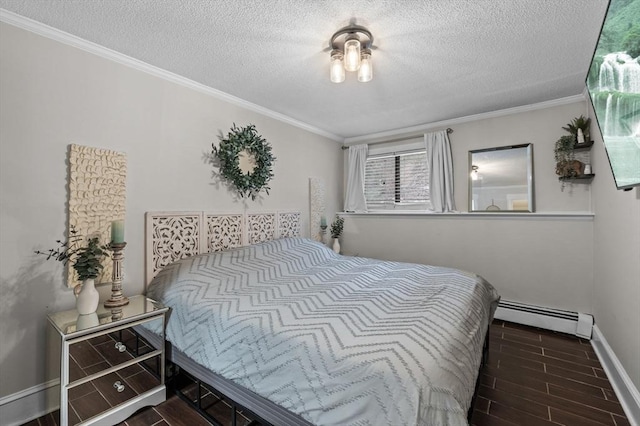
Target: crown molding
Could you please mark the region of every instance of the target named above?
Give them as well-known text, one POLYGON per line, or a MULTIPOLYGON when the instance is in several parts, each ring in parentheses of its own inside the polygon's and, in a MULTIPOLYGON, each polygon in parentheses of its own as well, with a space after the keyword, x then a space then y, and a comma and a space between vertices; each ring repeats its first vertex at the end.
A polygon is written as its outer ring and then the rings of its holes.
POLYGON ((80 49, 98 56, 194 90, 279 121, 338 142, 343 143, 345 138, 316 127, 250 102, 168 71, 141 61, 97 44, 9 11, 0 7, 0 21, 67 45, 80 49))
POLYGON ((351 145, 359 143, 369 143, 408 137, 413 136, 418 136, 428 130, 446 128, 459 124, 522 113, 532 111, 579 102, 585 101, 585 91, 581 94, 557 99, 534 104, 477 114, 453 119, 430 123, 399 129, 365 135, 361 136, 346 138, 344 140, 344 145, 351 145))

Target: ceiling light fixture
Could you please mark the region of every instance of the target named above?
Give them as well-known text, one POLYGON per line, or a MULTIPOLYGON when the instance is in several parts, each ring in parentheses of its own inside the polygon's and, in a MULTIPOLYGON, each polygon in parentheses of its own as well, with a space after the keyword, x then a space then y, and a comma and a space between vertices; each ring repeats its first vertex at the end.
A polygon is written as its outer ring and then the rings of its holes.
POLYGON ((479 168, 477 165, 472 165, 471 169, 472 169, 470 176, 471 176, 471 179, 475 181, 479 179, 480 177, 478 172, 479 168))
POLYGON ((358 72, 358 82, 371 82, 373 75, 372 69, 371 52, 373 41, 373 36, 366 28, 355 25, 351 25, 338 30, 332 37, 330 43, 331 50, 330 77, 332 82, 336 83, 340 83, 344 81, 346 76, 344 71, 358 72))

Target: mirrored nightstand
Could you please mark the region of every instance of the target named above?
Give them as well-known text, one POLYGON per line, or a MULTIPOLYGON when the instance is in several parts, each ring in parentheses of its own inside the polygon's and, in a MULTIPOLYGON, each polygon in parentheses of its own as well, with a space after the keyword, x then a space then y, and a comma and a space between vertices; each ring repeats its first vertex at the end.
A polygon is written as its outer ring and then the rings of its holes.
POLYGON ((159 404, 166 399, 164 366, 165 362, 165 325, 168 308, 142 295, 131 297, 129 304, 118 309, 107 310, 101 304, 96 313, 88 315, 79 315, 75 309, 48 315, 48 320, 61 338, 60 386, 60 425, 112 425, 123 421, 144 406, 159 404))

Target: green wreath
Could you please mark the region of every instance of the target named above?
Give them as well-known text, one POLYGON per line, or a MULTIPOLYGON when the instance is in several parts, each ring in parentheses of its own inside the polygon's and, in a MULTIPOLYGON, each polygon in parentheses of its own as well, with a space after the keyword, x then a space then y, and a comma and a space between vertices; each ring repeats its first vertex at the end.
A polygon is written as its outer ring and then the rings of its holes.
POLYGON ((252 124, 239 129, 234 123, 226 138, 220 137, 219 148, 212 144, 213 154, 220 162, 220 175, 234 186, 242 198, 250 196, 253 201, 263 189, 268 195, 270 188, 267 183, 273 178, 272 165, 275 160, 271 152, 272 148, 268 142, 259 135, 252 124), (244 172, 240 167, 240 155, 246 152, 251 157, 255 165, 252 171, 244 172))

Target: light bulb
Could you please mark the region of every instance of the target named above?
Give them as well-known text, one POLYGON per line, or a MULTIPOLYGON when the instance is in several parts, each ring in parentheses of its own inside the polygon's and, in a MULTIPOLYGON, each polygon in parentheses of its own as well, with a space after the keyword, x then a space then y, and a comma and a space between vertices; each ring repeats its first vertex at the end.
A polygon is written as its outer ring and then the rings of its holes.
POLYGON ((345 71, 343 65, 343 55, 341 51, 337 50, 333 50, 331 54, 330 75, 331 82, 336 83, 342 83, 345 79, 345 71))
POLYGON ((361 54, 360 50, 361 48, 359 40, 356 38, 351 38, 346 41, 344 47, 344 68, 348 71, 357 71, 360 65, 361 54))
POLYGON ((368 49, 363 49, 362 51, 360 67, 358 71, 358 82, 367 82, 371 81, 373 76, 372 74, 372 70, 371 51, 368 49))

